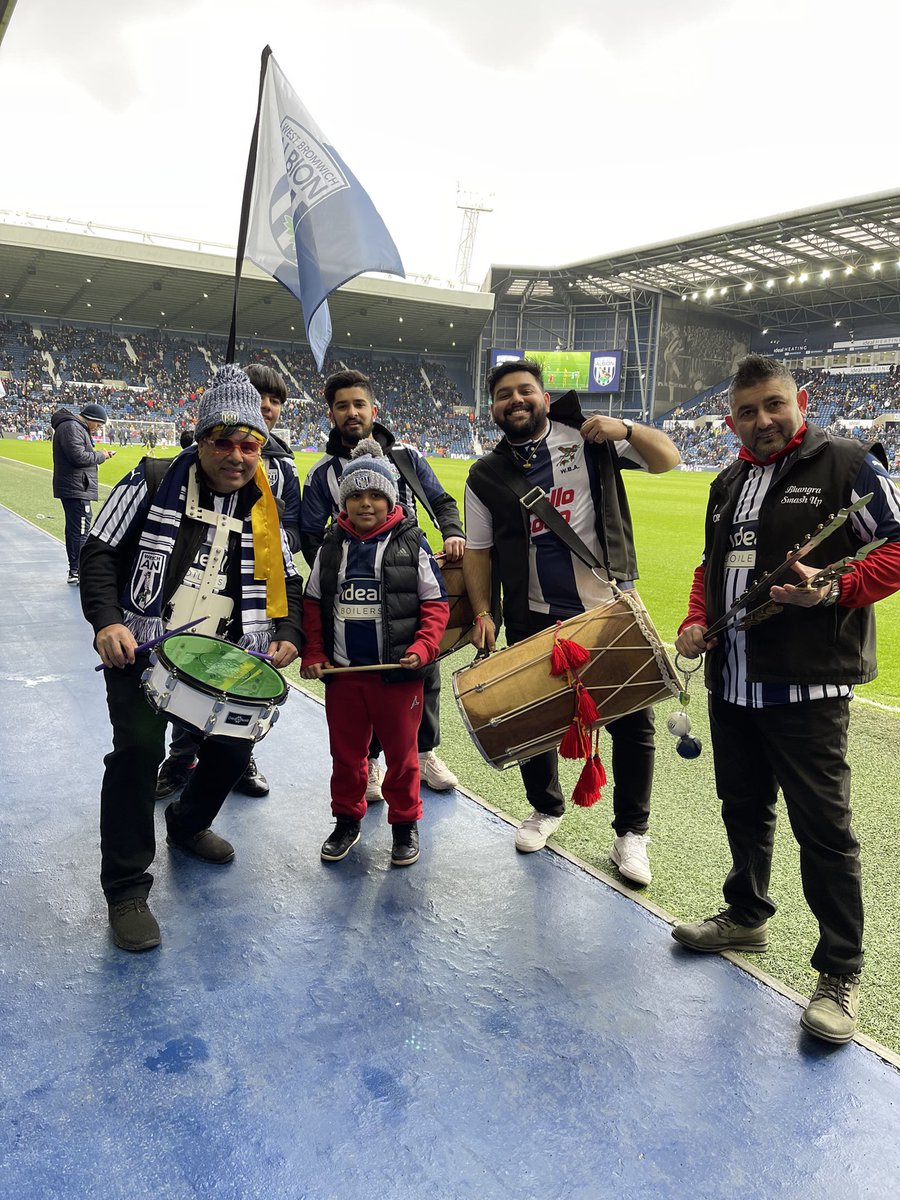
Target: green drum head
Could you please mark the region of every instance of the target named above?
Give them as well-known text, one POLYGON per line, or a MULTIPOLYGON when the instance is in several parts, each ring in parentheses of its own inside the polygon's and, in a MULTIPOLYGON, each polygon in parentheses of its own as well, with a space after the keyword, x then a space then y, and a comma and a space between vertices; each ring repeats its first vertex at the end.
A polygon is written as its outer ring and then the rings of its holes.
POLYGON ((166 638, 160 647, 166 660, 182 674, 197 682, 206 690, 225 693, 236 698, 277 700, 285 693, 285 683, 281 676, 271 665, 233 644, 203 635, 185 633, 166 638))

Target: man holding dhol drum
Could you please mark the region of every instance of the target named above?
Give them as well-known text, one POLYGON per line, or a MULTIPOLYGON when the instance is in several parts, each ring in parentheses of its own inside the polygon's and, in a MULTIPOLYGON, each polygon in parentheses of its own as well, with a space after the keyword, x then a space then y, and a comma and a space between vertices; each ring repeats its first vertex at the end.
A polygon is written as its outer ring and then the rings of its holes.
MULTIPOLYGON (((619 587, 630 590, 637 575, 628 504, 621 476, 623 466, 662 474, 679 463, 678 449, 662 431, 604 415, 583 417, 576 392, 568 392, 551 406, 540 365, 525 359, 500 363, 488 375, 492 420, 505 435, 494 450, 472 465, 465 491, 467 550, 463 565, 469 598, 484 627, 486 649, 494 650, 496 631, 491 609, 492 585, 502 590, 503 621, 510 644, 612 599, 611 585, 589 569, 539 517, 528 513, 520 502, 522 483, 542 489, 549 501, 619 587)), ((623 876, 640 885, 652 881, 647 844, 654 756, 653 709, 643 709, 609 723, 615 781, 612 859, 623 876)), ((515 845, 522 853, 540 850, 561 822, 565 807, 559 783, 557 751, 551 750, 529 759, 520 766, 527 797, 534 810, 518 827, 515 845)))
MULTIPOLYGON (((339 513, 339 478, 349 462, 353 448, 364 438, 373 437, 399 472, 399 502, 409 516, 417 519, 417 500, 442 534, 444 559, 453 563, 462 558, 466 545, 456 501, 442 487, 422 454, 416 448, 399 443, 391 432, 376 420, 379 411, 370 379, 358 370, 348 369, 332 374, 325 382, 324 395, 333 428, 322 459, 308 472, 302 492, 301 533, 303 555, 311 566, 324 539, 326 527, 339 513)), ((440 668, 433 662, 425 670, 421 721, 418 739, 418 756, 421 778, 431 790, 446 791, 456 787, 457 778, 434 751, 440 742, 440 668)), ((367 804, 383 800, 379 762, 380 746, 373 736, 368 763, 367 804)))
MULTIPOLYGON (((221 367, 201 401, 195 433, 196 443, 170 462, 145 460, 114 488, 97 518, 81 556, 81 605, 95 632, 95 646, 104 664, 114 750, 106 756, 101 795, 101 883, 107 899, 113 940, 122 950, 141 951, 160 945, 160 929, 146 902, 153 879, 148 870, 155 854, 154 803, 157 768, 164 755, 165 720, 146 700, 140 684, 149 657, 135 653, 137 646, 195 621, 192 632, 222 637, 250 651, 270 655, 275 666, 285 666, 297 656, 301 638, 302 585, 278 519, 278 512, 259 454, 268 434, 257 391, 237 366, 221 367)), ((228 794, 247 767, 254 743, 244 735, 202 742, 197 765, 179 799, 165 809, 168 844, 212 864, 232 861, 235 849, 209 828, 228 794)))
POLYGON ((850 772, 846 757, 852 687, 876 676, 874 602, 900 590, 900 499, 889 477, 883 447, 835 436, 805 422, 807 398, 783 363, 752 354, 740 361, 730 387, 728 423, 742 444, 737 460, 716 477, 709 494, 703 563, 696 570, 687 617, 680 627, 676 650, 689 658, 704 653, 717 790, 733 863, 722 890, 728 908, 715 916, 673 928, 675 940, 697 952, 764 952, 768 946, 768 920, 777 909, 768 893, 779 786, 799 848, 803 894, 819 925, 819 940, 810 962, 820 977, 800 1024, 815 1037, 838 1044, 850 1041, 856 1029, 860 972, 863 962, 863 907, 858 842, 851 827, 850 772), (744 628, 734 622, 771 601, 780 608, 744 628), (785 571, 785 556, 806 544, 806 554, 785 571), (747 590, 780 568, 783 572, 746 597, 747 590), (823 567, 836 568, 819 584, 823 567), (822 531, 821 547, 809 538, 822 531))

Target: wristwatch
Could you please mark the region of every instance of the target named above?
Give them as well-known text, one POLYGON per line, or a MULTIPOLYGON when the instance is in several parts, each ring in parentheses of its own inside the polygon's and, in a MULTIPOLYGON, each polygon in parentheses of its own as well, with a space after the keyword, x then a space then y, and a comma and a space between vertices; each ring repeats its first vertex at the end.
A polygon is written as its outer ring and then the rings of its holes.
POLYGON ((634 426, 634 422, 627 418, 620 418, 626 429, 625 436, 625 440, 631 442, 634 426))
POLYGON ((832 583, 826 595, 820 603, 823 606, 833 606, 837 601, 839 597, 841 588, 839 577, 832 582, 832 583))

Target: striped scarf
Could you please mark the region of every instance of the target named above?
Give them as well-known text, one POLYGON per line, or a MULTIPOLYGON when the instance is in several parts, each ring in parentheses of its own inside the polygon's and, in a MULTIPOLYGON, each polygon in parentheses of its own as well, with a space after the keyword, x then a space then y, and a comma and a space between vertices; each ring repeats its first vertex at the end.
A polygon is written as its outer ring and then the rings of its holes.
MULTIPOLYGON (((164 633, 163 605, 164 583, 185 509, 189 471, 197 462, 197 447, 190 447, 177 457, 161 481, 144 521, 129 578, 120 599, 124 614, 124 622, 140 644, 164 633)), ((254 522, 251 511, 244 517, 240 541, 240 606, 242 634, 237 644, 247 649, 265 651, 272 639, 273 623, 271 618, 287 614, 286 600, 273 606, 270 599, 267 612, 267 580, 255 578, 254 522)), ((296 575, 296 569, 289 555, 277 554, 286 575, 296 575)), ((233 512, 237 497, 237 492, 226 499, 226 512, 233 512)), ((265 503, 265 497, 253 508, 265 503)), ((284 596, 282 577, 281 596, 284 596)))

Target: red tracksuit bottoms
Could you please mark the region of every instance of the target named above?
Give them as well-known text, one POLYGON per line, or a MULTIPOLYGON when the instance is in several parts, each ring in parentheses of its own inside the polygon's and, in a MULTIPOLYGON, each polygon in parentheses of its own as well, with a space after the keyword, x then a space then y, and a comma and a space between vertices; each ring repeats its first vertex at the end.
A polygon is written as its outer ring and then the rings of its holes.
POLYGON ((359 672, 335 677, 326 686, 325 705, 333 767, 331 782, 332 811, 335 816, 360 821, 368 809, 365 799, 368 765, 368 747, 374 729, 383 749, 387 769, 382 786, 390 824, 418 821, 422 815, 417 737, 422 710, 423 683, 421 679, 388 684, 376 673, 359 672))

